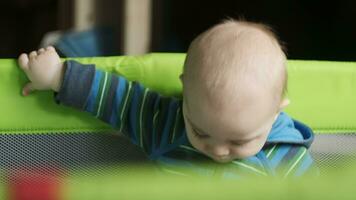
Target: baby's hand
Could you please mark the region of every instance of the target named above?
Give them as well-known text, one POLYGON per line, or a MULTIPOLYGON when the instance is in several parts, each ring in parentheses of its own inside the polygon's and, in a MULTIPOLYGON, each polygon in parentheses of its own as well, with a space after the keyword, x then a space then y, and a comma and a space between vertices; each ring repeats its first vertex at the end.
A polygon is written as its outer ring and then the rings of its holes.
POLYGON ((25 85, 22 91, 22 95, 26 96, 35 90, 47 90, 51 89, 58 92, 60 88, 62 82, 64 71, 64 66, 61 61, 59 56, 53 47, 48 47, 45 49, 42 48, 37 51, 33 51, 28 55, 24 53, 19 56, 18 61, 20 68, 24 71, 28 78, 29 78, 30 82, 25 85))

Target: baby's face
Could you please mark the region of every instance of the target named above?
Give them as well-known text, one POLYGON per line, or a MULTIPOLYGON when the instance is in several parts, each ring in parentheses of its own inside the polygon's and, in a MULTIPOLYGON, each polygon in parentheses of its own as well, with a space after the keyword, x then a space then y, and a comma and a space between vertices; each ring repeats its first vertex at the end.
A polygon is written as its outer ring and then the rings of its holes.
POLYGON ((242 159, 257 154, 262 148, 265 143, 272 126, 278 114, 274 109, 271 109, 271 102, 268 102, 268 98, 264 98, 263 94, 255 99, 246 99, 248 101, 237 103, 241 105, 223 105, 217 109, 212 107, 210 103, 206 101, 198 91, 185 92, 189 95, 184 96, 183 109, 185 124, 188 138, 191 144, 197 149, 206 155, 218 162, 228 162, 237 159, 242 159))

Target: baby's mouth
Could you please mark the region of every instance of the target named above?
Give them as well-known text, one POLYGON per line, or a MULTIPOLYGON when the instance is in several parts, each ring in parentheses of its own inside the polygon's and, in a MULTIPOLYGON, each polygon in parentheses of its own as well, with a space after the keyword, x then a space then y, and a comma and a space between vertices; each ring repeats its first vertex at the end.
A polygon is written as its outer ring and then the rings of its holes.
POLYGON ((226 156, 222 157, 211 157, 216 161, 222 163, 230 162, 231 161, 230 157, 226 156))

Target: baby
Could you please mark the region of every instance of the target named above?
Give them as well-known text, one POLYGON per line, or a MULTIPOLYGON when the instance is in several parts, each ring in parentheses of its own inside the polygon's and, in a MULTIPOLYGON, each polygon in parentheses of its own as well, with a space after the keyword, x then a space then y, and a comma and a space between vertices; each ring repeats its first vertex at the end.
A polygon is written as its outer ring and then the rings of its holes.
POLYGON ((109 123, 130 138, 133 143, 141 147, 151 159, 157 161, 165 171, 181 174, 189 172, 201 175, 209 175, 234 178, 246 174, 292 176, 298 176, 317 170, 307 149, 313 141, 313 133, 306 125, 292 119, 282 111, 289 103, 285 95, 287 82, 286 57, 276 37, 269 27, 264 25, 245 21, 227 20, 215 26, 198 36, 190 45, 181 77, 183 85, 183 100, 161 96, 136 82, 129 82, 123 77, 95 69, 95 65, 86 65, 70 60, 63 63, 53 47, 34 51, 29 54, 21 54, 18 60, 19 65, 31 81, 22 89, 25 96, 36 90, 52 90, 56 92, 55 99, 57 103, 75 107, 91 113, 96 117, 109 123), (209 163, 216 161, 213 168, 197 163, 202 160, 209 163), (218 170, 218 166, 223 168, 218 170))

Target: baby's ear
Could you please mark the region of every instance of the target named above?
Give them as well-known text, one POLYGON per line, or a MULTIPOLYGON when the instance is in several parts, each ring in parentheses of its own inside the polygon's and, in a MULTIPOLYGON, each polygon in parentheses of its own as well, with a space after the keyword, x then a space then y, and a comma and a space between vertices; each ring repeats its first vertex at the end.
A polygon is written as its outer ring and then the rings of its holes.
POLYGON ((280 105, 280 109, 279 107, 280 111, 281 111, 289 105, 290 101, 288 98, 284 98, 281 102, 280 105))

